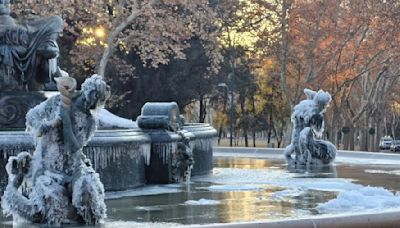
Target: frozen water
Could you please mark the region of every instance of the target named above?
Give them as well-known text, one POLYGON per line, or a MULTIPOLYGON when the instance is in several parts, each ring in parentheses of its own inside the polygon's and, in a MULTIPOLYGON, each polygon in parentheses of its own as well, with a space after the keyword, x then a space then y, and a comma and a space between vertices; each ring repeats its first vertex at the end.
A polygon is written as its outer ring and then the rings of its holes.
POLYGON ((184 203, 184 204, 189 205, 216 205, 220 204, 220 202, 216 200, 205 199, 203 198, 199 200, 189 200, 184 203))
POLYGON ((213 185, 208 187, 208 190, 213 191, 258 191, 262 189, 260 186, 250 185, 213 185))
POLYGON ((192 177, 189 191, 185 183, 175 184, 148 186, 129 191, 106 193, 106 202, 108 210, 108 217, 105 221, 105 227, 119 226, 124 227, 163 227, 178 226, 184 224, 199 224, 256 221, 302 218, 313 216, 327 216, 338 213, 354 214, 359 213, 392 210, 400 210, 396 194, 388 190, 400 191, 398 176, 390 174, 389 171, 398 170, 398 166, 382 165, 351 165, 337 164, 336 169, 338 178, 316 178, 316 173, 296 173, 285 168, 284 161, 253 158, 241 158, 237 156, 262 155, 259 153, 234 154, 228 157, 216 157, 213 175, 198 177, 192 177), (367 170, 371 172, 378 171, 373 174, 364 172, 367 170), (351 208, 344 208, 349 204, 351 208))
MULTIPOLYGON (((297 177, 301 177, 301 174, 293 173, 288 173, 287 171, 274 169, 255 169, 251 170, 227 168, 214 168, 214 175, 210 177, 198 177, 192 178, 198 181, 204 181, 216 183, 223 185, 226 184, 226 190, 233 189, 232 183, 236 184, 238 189, 242 187, 247 188, 260 189, 264 189, 269 186, 288 188, 298 188, 304 190, 310 189, 324 191, 334 191, 349 190, 359 188, 361 185, 353 183, 351 179, 335 178, 295 178, 297 177)), ((220 190, 224 188, 224 186, 220 186, 220 190)))
POLYGON ((384 174, 399 175, 400 177, 400 170, 392 170, 388 171, 384 170, 378 170, 368 169, 364 171, 367 173, 380 174, 384 174))
POLYGON ((110 128, 125 128, 130 129, 137 128, 137 126, 136 122, 132 121, 133 120, 123 118, 116 115, 110 112, 106 109, 102 108, 99 112, 99 122, 101 127, 110 128))
POLYGON ((114 192, 107 192, 106 195, 105 199, 116 199, 126 197, 142 196, 151 195, 155 195, 171 193, 175 193, 183 191, 179 188, 180 185, 171 184, 169 185, 155 185, 142 187, 131 190, 114 192))
POLYGON ((371 187, 361 187, 357 189, 347 190, 340 192, 337 198, 329 201, 318 206, 317 210, 322 213, 342 213, 354 211, 380 211, 392 208, 400 208, 400 193, 393 193, 381 187, 371 187))
POLYGON ((109 228, 139 228, 137 227, 144 228, 164 228, 173 227, 182 226, 182 224, 175 223, 159 222, 147 222, 141 223, 137 222, 121 221, 111 221, 106 223, 106 227, 109 228))
POLYGON ((393 165, 400 165, 400 160, 396 159, 392 160, 385 159, 381 159, 377 158, 378 159, 371 158, 373 159, 368 158, 364 158, 350 159, 347 157, 338 157, 335 161, 335 162, 340 163, 350 164, 357 165, 378 165, 382 164, 393 165))
POLYGON ((330 94, 321 90, 317 92, 305 88, 304 93, 306 94, 307 98, 295 106, 291 117, 291 121, 293 125, 292 139, 291 144, 287 146, 284 153, 289 165, 297 167, 303 166, 312 167, 310 166, 316 167, 330 164, 336 158, 336 147, 330 142, 320 139, 323 135, 324 129, 324 119, 323 115, 328 107, 331 100, 330 94), (292 156, 294 153, 294 159, 292 156))

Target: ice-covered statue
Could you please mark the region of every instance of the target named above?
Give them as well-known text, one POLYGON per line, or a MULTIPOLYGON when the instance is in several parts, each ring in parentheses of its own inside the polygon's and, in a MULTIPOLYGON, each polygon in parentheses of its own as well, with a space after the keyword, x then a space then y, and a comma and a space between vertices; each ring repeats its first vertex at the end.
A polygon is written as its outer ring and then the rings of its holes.
POLYGON ((76 82, 73 78, 65 76, 57 78, 57 85, 60 95, 56 95, 43 102, 29 111, 27 115, 27 129, 34 137, 36 148, 32 156, 28 153, 22 152, 18 156, 10 157, 6 167, 9 177, 7 186, 1 201, 4 214, 12 215, 16 218, 22 218, 35 223, 44 223, 55 225, 80 222, 88 224, 98 224, 106 215, 106 207, 104 201, 104 189, 98 175, 94 170, 90 162, 83 153, 82 149, 92 136, 96 128, 98 120, 96 112, 103 106, 110 93, 109 87, 100 76, 94 75, 83 82, 81 91, 75 91, 76 82))
POLYGON ((324 129, 324 117, 323 115, 327 108, 331 100, 330 93, 320 90, 318 92, 307 89, 304 89, 304 93, 306 94, 307 98, 295 106, 291 118, 293 125, 292 143, 286 147, 285 152, 284 152, 289 165, 294 165, 299 167, 306 166, 304 167, 327 165, 331 163, 335 159, 336 153, 336 147, 328 141, 320 139, 323 135, 324 129))

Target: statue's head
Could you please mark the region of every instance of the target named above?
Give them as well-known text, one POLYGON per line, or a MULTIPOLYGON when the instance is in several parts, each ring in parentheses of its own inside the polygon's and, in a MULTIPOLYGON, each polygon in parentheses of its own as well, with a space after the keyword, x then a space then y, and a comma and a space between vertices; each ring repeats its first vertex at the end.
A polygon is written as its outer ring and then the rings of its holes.
POLYGON ((9 15, 10 13, 10 7, 9 9, 10 0, 0 0, 0 15, 9 15))
POLYGON ((103 79, 103 77, 99 75, 96 74, 90 77, 91 78, 86 79, 82 85, 82 91, 84 95, 86 104, 89 109, 93 110, 98 108, 104 106, 104 105, 106 101, 110 96, 111 95, 110 88, 103 79))

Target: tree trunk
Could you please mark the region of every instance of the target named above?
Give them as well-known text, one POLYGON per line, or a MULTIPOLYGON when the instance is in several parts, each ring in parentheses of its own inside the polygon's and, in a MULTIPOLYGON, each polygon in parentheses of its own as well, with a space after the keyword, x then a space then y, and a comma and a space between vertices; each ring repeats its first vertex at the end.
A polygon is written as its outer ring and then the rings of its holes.
POLYGON ((204 96, 205 95, 200 95, 199 102, 200 103, 199 106, 199 123, 203 123, 205 122, 206 112, 206 102, 204 96))
POLYGON ((245 143, 245 147, 248 147, 248 127, 247 114, 245 108, 245 103, 244 105, 245 99, 243 98, 241 99, 240 100, 240 104, 242 116, 243 135, 244 137, 245 143))
POLYGON ((253 115, 252 122, 252 131, 253 143, 253 147, 256 147, 256 132, 255 123, 256 119, 255 121, 256 116, 255 101, 254 95, 253 94, 251 98, 252 106, 252 111, 253 115))
POLYGON ((287 99, 289 111, 290 110, 291 112, 292 108, 292 97, 289 86, 287 82, 287 73, 288 51, 289 47, 288 32, 288 16, 287 14, 291 6, 291 1, 285 0, 283 0, 282 5, 282 12, 280 20, 281 24, 280 33, 281 31, 281 51, 280 55, 281 73, 281 81, 282 87, 287 99))
POLYGON ((352 124, 352 126, 350 126, 349 139, 349 150, 350 150, 354 151, 355 149, 355 143, 357 139, 357 136, 355 135, 356 133, 355 128, 352 124))
POLYGON ((365 116, 363 124, 361 128, 361 139, 360 150, 363 151, 368 151, 368 137, 369 139, 368 128, 369 118, 366 116, 365 116))
POLYGON ((218 145, 220 145, 220 140, 221 142, 223 128, 222 123, 221 123, 218 130, 218 145))
POLYGON ((375 136, 374 145, 374 151, 380 151, 379 146, 379 142, 381 137, 382 137, 381 120, 383 120, 379 117, 378 116, 378 121, 375 122, 375 126, 376 132, 374 136, 375 136))
POLYGON ((101 58, 98 68, 98 74, 104 77, 107 64, 111 56, 114 52, 116 47, 117 47, 116 40, 120 33, 130 24, 138 17, 141 12, 142 11, 138 9, 134 9, 131 14, 114 29, 110 31, 109 36, 107 40, 107 46, 106 46, 101 58))
POLYGON ((346 150, 351 150, 351 146, 354 151, 354 127, 352 125, 350 120, 346 119, 345 122, 345 126, 349 128, 349 132, 345 133, 344 131, 343 134, 342 140, 343 142, 343 149, 346 150), (352 146, 351 145, 352 143, 352 146))

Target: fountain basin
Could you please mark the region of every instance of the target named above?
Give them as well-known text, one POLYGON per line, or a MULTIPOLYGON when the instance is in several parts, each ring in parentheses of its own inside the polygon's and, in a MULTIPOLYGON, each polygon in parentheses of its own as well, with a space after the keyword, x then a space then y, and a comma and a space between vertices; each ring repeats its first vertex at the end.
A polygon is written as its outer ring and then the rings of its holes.
MULTIPOLYGON (((163 164, 163 160, 168 160, 171 152, 182 139, 177 133, 164 130, 142 130, 138 128, 134 129, 120 129, 98 130, 92 139, 84 149, 84 152, 91 161, 95 169, 99 174, 106 191, 118 191, 130 189, 150 183, 168 183, 169 178, 168 171, 170 168, 168 163, 163 164), (166 151, 165 156, 159 153, 162 148, 166 151)), ((190 124, 184 127, 185 133, 191 140, 195 162, 193 175, 205 174, 212 172, 212 146, 215 141, 216 131, 207 124, 190 124)), ((7 177, 5 169, 5 165, 9 157, 16 155, 23 151, 33 152, 34 148, 32 137, 27 133, 23 131, 0 131, 0 194, 2 194, 7 183, 7 177)))
MULTIPOLYGON (((172 168, 171 166, 172 154, 176 151, 178 143, 182 141, 182 137, 178 133, 160 129, 154 130, 142 130, 151 137, 151 152, 150 161, 146 167, 146 177, 147 183, 160 183, 164 184, 171 183, 172 174, 171 173, 172 168)), ((213 157, 212 148, 216 141, 216 130, 208 124, 195 123, 193 124, 186 124, 183 128, 182 132, 185 137, 190 139, 190 147, 192 148, 194 163, 192 173, 193 176, 208 174, 212 172, 213 166, 213 157)))
MULTIPOLYGON (((360 152, 347 152, 339 151, 336 163, 333 169, 322 169, 311 172, 303 172, 299 170, 288 170, 282 156, 283 151, 278 149, 266 149, 226 148, 216 147, 214 151, 214 169, 212 174, 193 177, 190 185, 181 184, 149 185, 126 191, 110 192, 106 193, 106 202, 108 210, 108 219, 104 222, 109 227, 172 227, 190 225, 214 227, 257 227, 261 226, 276 227, 313 227, 313 225, 331 227, 394 227, 400 222, 400 210, 399 197, 394 194, 400 190, 399 174, 400 155, 360 152), (342 203, 335 206, 325 207, 333 200, 338 200, 342 203), (353 194, 355 198, 351 198, 346 201, 340 194, 349 195, 353 194), (347 201, 349 207, 342 207, 347 201), (363 194, 366 189, 368 194, 363 194)), ((12 224, 11 218, 4 218, 0 217, 0 224, 12 224)))

